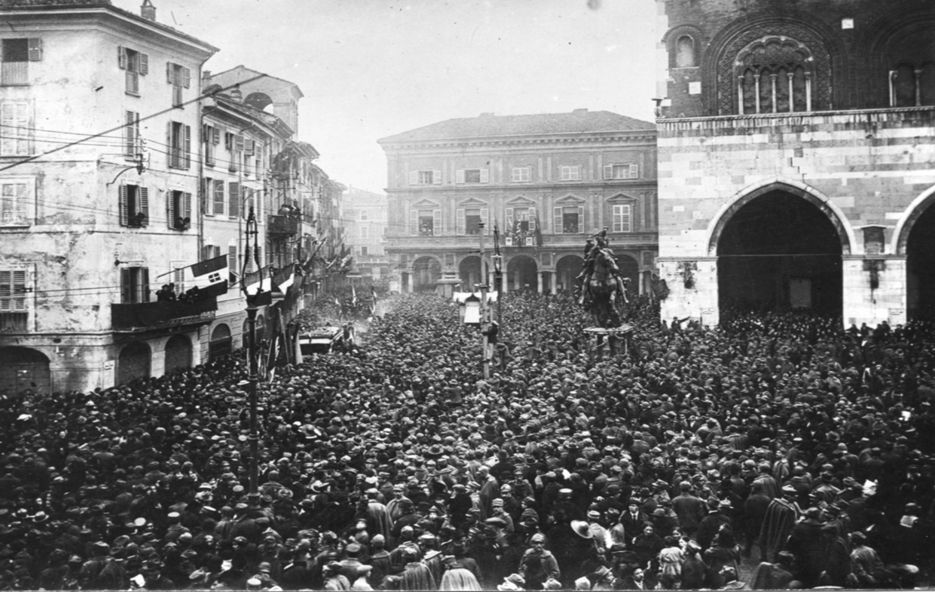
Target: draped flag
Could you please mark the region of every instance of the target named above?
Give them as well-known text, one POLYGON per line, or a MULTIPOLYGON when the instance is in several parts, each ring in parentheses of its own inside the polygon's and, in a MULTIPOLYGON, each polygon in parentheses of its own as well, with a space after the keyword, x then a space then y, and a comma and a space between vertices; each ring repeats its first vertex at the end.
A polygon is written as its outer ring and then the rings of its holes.
POLYGON ((186 283, 191 283, 201 294, 218 296, 227 293, 230 276, 227 259, 227 255, 221 255, 217 257, 196 263, 186 268, 186 283))

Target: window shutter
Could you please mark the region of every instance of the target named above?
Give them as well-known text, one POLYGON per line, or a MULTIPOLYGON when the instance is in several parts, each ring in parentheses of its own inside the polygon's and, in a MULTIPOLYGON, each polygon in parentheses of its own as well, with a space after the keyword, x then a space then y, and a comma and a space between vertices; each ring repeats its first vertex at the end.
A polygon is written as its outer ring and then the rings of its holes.
POLYGON ((25 269, 13 271, 13 284, 12 288, 13 294, 13 308, 18 311, 23 311, 27 310, 26 301, 26 287, 27 273, 25 269))
POLYGON ((211 128, 212 132, 212 138, 211 140, 214 145, 218 145, 220 142, 220 129, 217 127, 213 127, 211 128))
POLYGON ((12 285, 12 271, 4 270, 0 270, 0 311, 12 310, 12 294, 13 290, 12 285))
POLYGON ((530 231, 536 231, 536 221, 537 221, 535 208, 529 208, 528 213, 528 217, 529 227, 530 231))
POLYGON ((232 218, 239 216, 240 186, 238 182, 230 182, 228 185, 229 192, 228 201, 228 208, 229 212, 228 215, 232 218))
POLYGON ((139 268, 140 272, 140 278, 139 276, 140 284, 140 302, 149 302, 150 298, 149 289, 149 271, 147 267, 139 268))
POLYGON ((191 70, 185 67, 181 67, 181 83, 182 87, 188 89, 191 85, 191 70))
POLYGON ((183 160, 182 164, 183 168, 188 169, 191 163, 191 126, 187 125, 182 126, 183 136, 183 160))
POLYGON ((578 232, 581 233, 587 232, 585 230, 584 210, 584 206, 578 206, 578 232))
POLYGON ((465 234, 466 232, 465 210, 462 208, 458 208, 456 211, 456 234, 461 235, 465 234))
POLYGON ((118 67, 122 70, 126 70, 128 66, 128 57, 126 52, 126 48, 118 45, 118 67))
POLYGON ((28 206, 30 201, 28 193, 29 185, 25 183, 18 183, 14 185, 15 196, 14 201, 14 215, 16 220, 21 223, 27 223, 32 224, 33 220, 28 215, 28 206))
POLYGON ((233 150, 233 134, 225 132, 224 136, 225 142, 224 140, 225 149, 229 150, 233 150))
POLYGON ((457 169, 456 172, 456 178, 455 180, 456 184, 464 184, 465 182, 465 170, 463 169, 457 169))
POLYGON ((433 170, 432 173, 432 180, 433 184, 438 185, 442 184, 442 175, 441 170, 433 170))
POLYGON ((175 69, 173 62, 166 62, 166 66, 167 82, 168 84, 172 85, 176 84, 175 69))
POLYGON ((483 233, 486 234, 490 234, 491 230, 489 222, 489 208, 480 208, 480 214, 481 220, 484 224, 484 228, 483 233))
POLYGON ((433 209, 433 235, 437 236, 443 233, 441 210, 439 209, 433 209))
POLYGON ((415 235, 419 235, 418 218, 418 210, 414 209, 410 209, 410 233, 415 235))
POLYGON ((408 185, 417 185, 419 180, 419 171, 416 170, 408 172, 408 185))
POLYGON ((613 166, 612 164, 608 164, 603 166, 603 175, 604 179, 612 179, 613 177, 613 166))
POLYGON ((182 192, 181 210, 182 208, 181 216, 184 218, 188 218, 190 222, 192 211, 192 194, 188 192, 182 192))
POLYGON ((123 303, 130 303, 132 299, 131 286, 131 270, 128 268, 120 268, 120 275, 121 301, 123 303))
POLYGON ((639 178, 639 165, 634 163, 629 165, 629 178, 639 178))
POLYGON ((241 271, 238 265, 237 246, 236 244, 228 246, 228 266, 229 270, 233 270, 233 273, 240 275, 241 271))
POLYGON ((145 76, 149 74, 148 59, 148 54, 140 53, 139 56, 139 73, 141 76, 145 76))
POLYGON ((563 211, 562 207, 553 207, 553 232, 560 235, 563 231, 563 227, 562 218, 563 211))
POLYGON ((489 169, 487 168, 481 168, 480 171, 480 182, 483 183, 489 183, 489 169))
POLYGON ((172 167, 177 167, 177 160, 178 150, 173 137, 173 121, 167 122, 166 141, 166 145, 168 149, 167 160, 167 166, 172 167))
POLYGON ((138 188, 139 197, 138 202, 138 213, 143 214, 142 222, 139 226, 144 227, 148 225, 148 188, 142 186, 138 188))
POLYGON ((28 42, 28 61, 42 61, 42 38, 29 38, 27 44, 28 42))
POLYGON ((177 216, 176 207, 176 203, 178 192, 174 191, 166 191, 167 198, 166 202, 167 206, 167 224, 170 229, 174 229, 178 227, 176 223, 177 216))
POLYGON ((119 222, 121 226, 129 226, 128 203, 128 192, 126 184, 119 187, 119 198, 118 202, 119 216, 119 222))

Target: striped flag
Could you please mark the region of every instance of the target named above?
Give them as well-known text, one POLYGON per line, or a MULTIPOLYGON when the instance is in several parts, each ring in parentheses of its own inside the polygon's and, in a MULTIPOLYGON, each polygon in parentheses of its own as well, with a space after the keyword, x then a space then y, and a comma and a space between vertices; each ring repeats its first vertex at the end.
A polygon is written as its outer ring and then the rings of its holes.
POLYGON ((213 295, 219 295, 227 293, 230 276, 226 254, 196 263, 186 268, 186 274, 190 274, 191 278, 187 278, 202 294, 213 295))

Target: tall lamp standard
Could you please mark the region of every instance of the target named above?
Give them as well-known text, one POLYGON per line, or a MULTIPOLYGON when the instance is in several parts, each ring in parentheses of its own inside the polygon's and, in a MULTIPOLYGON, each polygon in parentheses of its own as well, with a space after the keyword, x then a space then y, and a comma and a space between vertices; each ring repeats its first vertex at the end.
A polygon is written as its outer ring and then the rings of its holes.
POLYGON ((246 223, 245 234, 244 258, 242 270, 241 288, 246 298, 247 306, 246 310, 249 336, 248 355, 248 386, 250 430, 249 439, 250 453, 249 476, 249 493, 256 493, 258 488, 258 410, 257 393, 258 371, 258 354, 256 328, 256 317, 259 307, 271 304, 271 291, 263 289, 263 266, 261 265, 257 223, 253 207, 251 205, 246 223))

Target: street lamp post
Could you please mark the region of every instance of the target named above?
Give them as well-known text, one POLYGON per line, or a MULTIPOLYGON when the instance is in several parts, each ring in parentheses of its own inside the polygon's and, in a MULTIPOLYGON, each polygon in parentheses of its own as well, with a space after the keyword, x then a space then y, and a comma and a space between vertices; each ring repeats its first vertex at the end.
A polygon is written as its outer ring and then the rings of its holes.
POLYGON ((271 302, 271 293, 263 289, 263 268, 260 261, 257 221, 252 205, 246 222, 245 235, 244 258, 241 280, 241 288, 246 298, 247 304, 246 310, 249 336, 248 353, 248 368, 247 389, 249 409, 249 441, 250 453, 249 476, 249 493, 256 493, 258 488, 258 457, 259 453, 257 384, 258 380, 258 354, 256 328, 256 319, 258 308, 271 302), (252 265, 256 268, 256 272, 251 272, 252 265))

